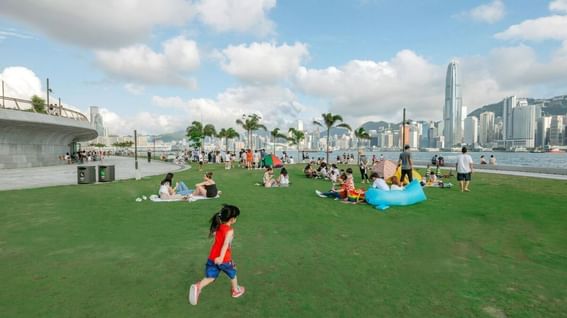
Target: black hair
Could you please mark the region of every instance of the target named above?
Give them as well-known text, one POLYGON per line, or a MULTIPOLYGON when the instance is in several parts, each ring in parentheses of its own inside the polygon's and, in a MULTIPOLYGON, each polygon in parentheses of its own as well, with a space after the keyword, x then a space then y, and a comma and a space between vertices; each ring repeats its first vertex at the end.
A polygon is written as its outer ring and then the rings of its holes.
POLYGON ((286 168, 284 167, 283 167, 280 172, 280 174, 286 176, 288 173, 286 168))
POLYGON ((209 237, 212 237, 217 230, 221 224, 228 222, 231 218, 236 218, 240 215, 240 211, 238 207, 232 205, 224 204, 219 212, 217 212, 211 217, 210 222, 211 223, 210 228, 209 237))
POLYGON ((380 177, 379 176, 377 172, 373 172, 370 176, 371 179, 374 179, 372 178, 376 179, 380 177))
POLYGON ((354 173, 353 172, 352 168, 347 168, 346 171, 346 173, 350 174, 354 173))
POLYGON ((409 145, 405 145, 404 149, 406 150, 410 149, 410 146, 409 145))
POLYGON ((160 185, 164 185, 165 183, 169 183, 170 186, 173 186, 173 173, 167 173, 165 177, 161 182, 160 185))
POLYGON ((464 145, 462 148, 462 153, 466 153, 467 151, 467 149, 464 145))

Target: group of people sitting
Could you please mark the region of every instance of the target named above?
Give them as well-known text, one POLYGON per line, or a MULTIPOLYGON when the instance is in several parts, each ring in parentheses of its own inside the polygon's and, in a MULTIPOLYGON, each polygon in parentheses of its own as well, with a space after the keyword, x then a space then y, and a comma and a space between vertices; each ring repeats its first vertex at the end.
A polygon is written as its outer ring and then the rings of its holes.
POLYGON ((286 168, 285 167, 281 168, 280 173, 280 175, 276 178, 274 178, 274 172, 272 167, 266 167, 264 172, 262 185, 266 188, 277 187, 287 187, 290 185, 289 176, 286 168))
POLYGON ((213 172, 207 172, 203 177, 203 181, 199 183, 195 184, 195 189, 193 190, 189 189, 183 181, 175 183, 175 187, 173 187, 173 173, 168 173, 160 183, 159 194, 160 199, 165 200, 188 200, 192 197, 197 197, 214 198, 222 192, 218 190, 216 183, 213 179, 213 172))
MULTIPOLYGON (((350 192, 355 191, 361 192, 361 190, 355 190, 353 171, 350 167, 345 170, 340 170, 337 179, 332 182, 332 186, 330 190, 326 192, 322 192, 318 190, 315 191, 318 196, 326 198, 332 198, 337 200, 341 199, 346 200, 350 192)), ((376 172, 373 172, 370 177, 371 181, 371 188, 387 191, 397 191, 405 189, 397 176, 390 177, 391 185, 387 184, 383 177, 376 172)))

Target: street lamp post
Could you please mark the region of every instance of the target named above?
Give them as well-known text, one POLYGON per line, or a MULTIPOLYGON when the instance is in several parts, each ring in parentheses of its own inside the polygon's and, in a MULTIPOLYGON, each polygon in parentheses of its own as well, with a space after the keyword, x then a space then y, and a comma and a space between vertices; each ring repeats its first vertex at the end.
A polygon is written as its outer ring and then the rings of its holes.
POLYGON ((138 164, 137 147, 137 130, 134 130, 134 137, 135 155, 135 174, 136 180, 140 180, 141 179, 140 172, 138 168, 138 164))
POLYGON ((406 110, 407 109, 403 108, 403 114, 402 131, 402 144, 401 146, 403 152, 405 145, 405 133, 406 115, 406 110))

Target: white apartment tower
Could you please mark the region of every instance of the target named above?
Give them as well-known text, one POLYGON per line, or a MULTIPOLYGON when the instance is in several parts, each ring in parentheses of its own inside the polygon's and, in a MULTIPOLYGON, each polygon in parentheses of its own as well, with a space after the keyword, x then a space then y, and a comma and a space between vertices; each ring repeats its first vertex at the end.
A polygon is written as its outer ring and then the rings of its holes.
POLYGON ((484 112, 480 114, 479 127, 479 143, 482 145, 487 145, 495 140, 495 114, 492 112, 484 112))
POLYGON ((474 146, 479 143, 478 142, 478 121, 477 117, 471 116, 472 117, 467 117, 464 121, 464 143, 470 146, 474 146))

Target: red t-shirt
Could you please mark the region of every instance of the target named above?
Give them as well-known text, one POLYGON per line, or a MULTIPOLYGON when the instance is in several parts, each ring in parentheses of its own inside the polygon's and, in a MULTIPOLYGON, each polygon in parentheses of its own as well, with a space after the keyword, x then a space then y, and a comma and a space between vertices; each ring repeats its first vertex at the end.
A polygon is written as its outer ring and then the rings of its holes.
MULTIPOLYGON (((213 261, 220 256, 223 244, 224 244, 227 234, 232 229, 229 225, 221 224, 215 233, 215 239, 212 247, 210 252, 209 259, 213 261)), ((231 255, 231 246, 230 244, 224 256, 223 263, 229 262, 232 260, 231 255)))

